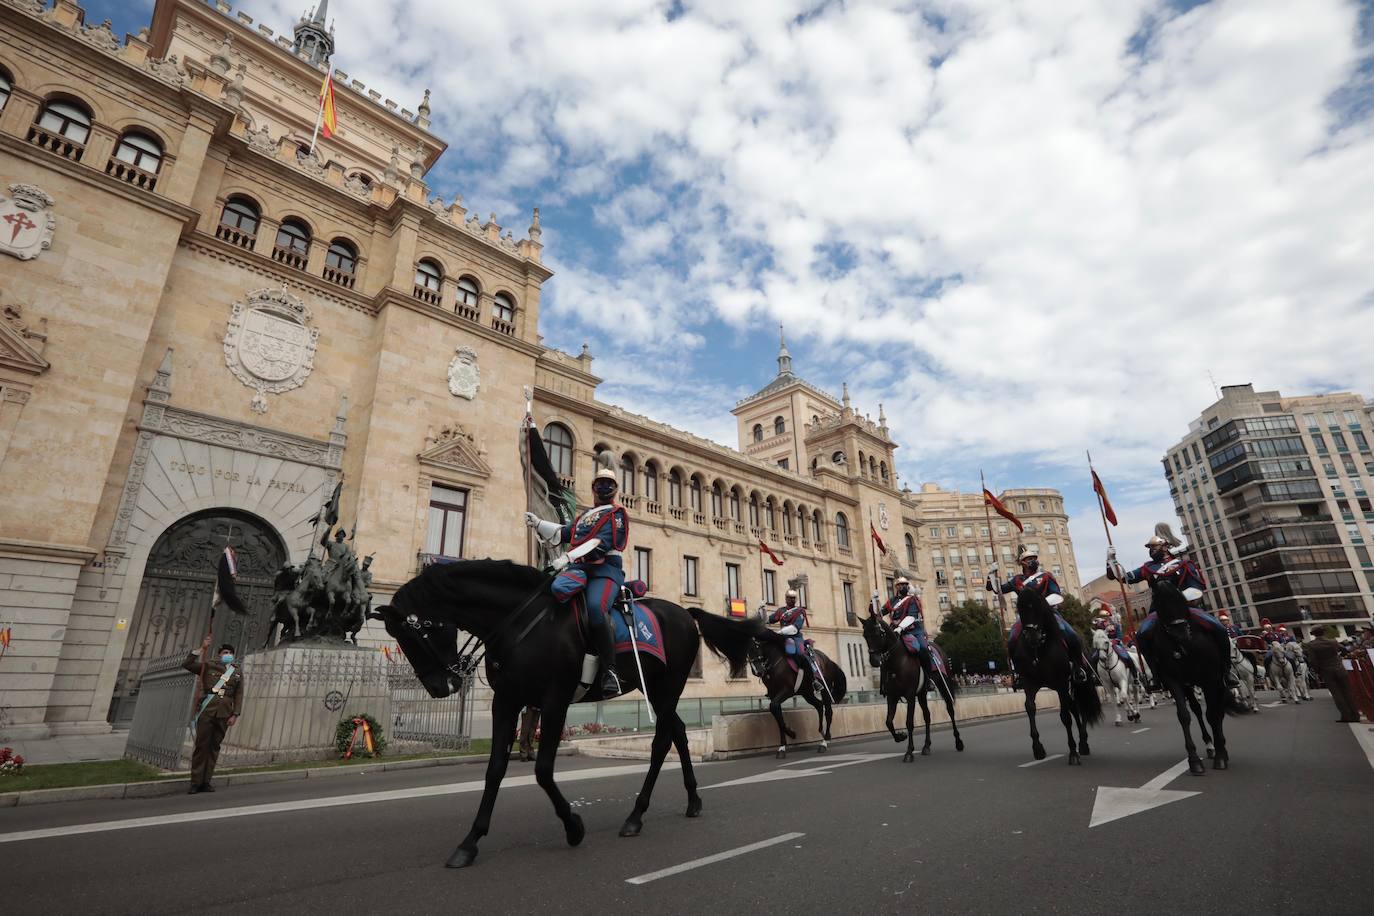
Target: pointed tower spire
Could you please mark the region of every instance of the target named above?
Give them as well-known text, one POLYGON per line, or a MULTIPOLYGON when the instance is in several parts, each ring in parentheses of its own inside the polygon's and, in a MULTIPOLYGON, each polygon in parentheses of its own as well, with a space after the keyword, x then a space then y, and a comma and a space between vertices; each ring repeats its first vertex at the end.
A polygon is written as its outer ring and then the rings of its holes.
POLYGON ((311 63, 318 66, 327 66, 335 49, 332 31, 325 26, 329 0, 321 0, 320 4, 311 12, 302 16, 294 29, 293 51, 311 63))
POLYGON ((324 26, 328 8, 328 0, 323 0, 316 9, 312 20, 312 24, 324 26))
POLYGON ((785 339, 785 335, 783 325, 779 324, 780 336, 780 349, 777 359, 779 376, 789 375, 792 374, 792 363, 790 354, 786 346, 785 339))

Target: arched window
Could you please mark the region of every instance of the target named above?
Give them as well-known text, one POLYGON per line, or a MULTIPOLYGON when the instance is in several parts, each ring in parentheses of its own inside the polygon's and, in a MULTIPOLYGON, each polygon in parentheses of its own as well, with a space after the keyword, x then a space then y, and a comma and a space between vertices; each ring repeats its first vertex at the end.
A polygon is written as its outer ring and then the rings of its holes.
POLYGON ((479 298, 479 288, 475 279, 469 276, 462 276, 457 283, 457 304, 474 310, 478 308, 479 298))
POLYGON ((723 494, 721 483, 717 481, 712 485, 711 494, 711 505, 712 515, 715 519, 724 517, 723 494))
POLYGON ((879 469, 881 480, 885 483, 889 482, 889 471, 885 461, 879 463, 879 469))
POLYGON ((216 230, 216 237, 243 248, 251 248, 256 238, 260 219, 259 210, 255 202, 246 197, 236 196, 227 200, 222 211, 219 225, 216 230))
POLYGON ((759 527, 759 508, 758 493, 753 493, 750 497, 748 506, 749 524, 753 529, 759 527))
POLYGON ((764 509, 765 518, 767 526, 770 530, 776 530, 776 524, 775 503, 773 497, 768 497, 765 502, 764 509))
POLYGON ((785 502, 782 508, 782 514, 783 534, 789 536, 794 533, 793 524, 793 511, 790 502, 785 502))
POLYGON ((782 435, 785 431, 785 425, 783 417, 779 416, 775 418, 773 426, 774 428, 774 435, 782 435))
POLYGON ((876 479, 878 475, 877 470, 877 464, 875 459, 871 456, 869 458, 869 476, 876 479))
POLYGON ((498 293, 493 298, 493 315, 494 319, 507 323, 514 323, 515 305, 511 297, 504 293, 498 293))
POLYGON ((659 498, 658 491, 659 468, 654 461, 647 461, 643 469, 643 494, 647 500, 657 502, 659 498))
POLYGON ((808 514, 804 508, 799 505, 797 509, 797 533, 804 538, 807 536, 807 522, 808 514))
POLYGON ((907 564, 914 568, 916 565, 915 543, 913 538, 909 533, 904 535, 904 538, 907 564))
POLYGON ((842 450, 838 450, 833 452, 831 457, 832 463, 838 466, 844 466, 846 463, 846 458, 845 454, 842 450))
POLYGON ((692 476, 690 483, 690 491, 689 495, 691 508, 694 512, 702 512, 702 486, 701 479, 697 476, 692 476))
POLYGON ((155 174, 159 171, 163 155, 162 147, 156 139, 143 133, 131 131, 123 135, 118 141, 113 156, 117 160, 148 173, 155 174))
POLYGON ((668 479, 668 493, 670 506, 677 507, 682 507, 682 481, 680 473, 677 469, 672 469, 669 474, 668 479))
POLYGON ((325 279, 351 289, 356 281, 357 251, 347 240, 335 239, 331 243, 327 252, 323 275, 325 279))
POLYGON ((812 527, 813 541, 818 544, 823 543, 822 533, 823 527, 821 510, 815 509, 812 515, 812 527))
POLYGON ((753 442, 759 442, 763 440, 764 436, 763 428, 761 424, 755 424, 752 430, 753 442))
POLYGON ((634 457, 627 453, 621 460, 621 491, 623 495, 633 495, 637 493, 636 476, 636 467, 634 457))
POLYGON ((546 451, 555 472, 564 477, 571 477, 573 464, 573 439, 570 431, 561 424, 551 422, 545 426, 543 433, 543 439, 546 451))
POLYGON ((848 522, 845 513, 837 513, 835 520, 836 534, 836 542, 842 548, 850 548, 850 536, 848 522))
POLYGON ((36 122, 37 126, 51 134, 64 138, 75 144, 84 146, 88 139, 92 120, 90 112, 79 104, 67 101, 51 101, 42 108, 36 122))
POLYGON ((12 92, 12 81, 8 73, 0 68, 0 110, 3 110, 12 92))
POLYGON ((729 507, 731 519, 736 522, 741 521, 741 507, 740 492, 737 487, 730 490, 730 503, 729 507))
POLYGON ((305 269, 310 239, 310 231, 301 221, 289 217, 280 223, 272 255, 274 260, 299 269, 305 269))
POLYGON ((417 288, 437 294, 441 290, 443 275, 442 268, 434 261, 430 259, 422 259, 417 263, 414 283, 417 288))

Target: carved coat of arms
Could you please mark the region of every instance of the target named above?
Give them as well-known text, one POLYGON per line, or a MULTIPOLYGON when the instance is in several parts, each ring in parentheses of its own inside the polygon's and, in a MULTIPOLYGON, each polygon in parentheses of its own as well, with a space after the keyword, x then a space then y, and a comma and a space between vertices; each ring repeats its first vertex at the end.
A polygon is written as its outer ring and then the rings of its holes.
POLYGON ((879 527, 884 530, 888 530, 890 526, 890 517, 885 503, 879 503, 879 527))
POLYGON ((477 353, 469 347, 459 347, 448 369, 449 390, 455 396, 471 400, 477 395, 480 383, 480 368, 477 363, 477 353))
POLYGON ((50 208, 54 205, 54 201, 47 193, 32 185, 17 183, 9 185, 10 198, 0 198, 0 251, 23 260, 33 259, 50 247, 55 229, 55 217, 50 208))
POLYGON ((254 412, 265 413, 268 408, 266 393, 281 394, 301 386, 312 371, 319 330, 309 326, 311 315, 309 308, 301 299, 283 289, 262 289, 250 293, 244 301, 234 303, 224 342, 226 364, 235 377, 255 391, 251 404, 254 412))

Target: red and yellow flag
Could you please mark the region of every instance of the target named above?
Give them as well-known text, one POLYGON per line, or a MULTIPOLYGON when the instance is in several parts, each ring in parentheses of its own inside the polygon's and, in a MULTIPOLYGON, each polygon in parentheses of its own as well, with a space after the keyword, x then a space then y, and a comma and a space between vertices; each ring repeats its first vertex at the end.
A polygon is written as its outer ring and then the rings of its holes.
POLYGON ((1024 525, 1015 514, 1014 514, 1003 504, 988 490, 984 488, 983 493, 985 504, 991 508, 994 512, 1011 522, 1020 532, 1024 532, 1024 525))
POLYGON ((1111 505, 1104 487, 1100 479, 1094 470, 1090 469, 1092 476, 1094 490, 1101 500, 1102 507, 1104 516, 1109 523, 1114 526, 1118 525, 1118 520, 1111 505))
POLYGON ((870 523, 870 533, 872 538, 880 552, 885 555, 887 552, 887 547, 879 535, 871 522, 870 523))
POLYGON ((320 102, 320 129, 324 138, 328 139, 333 137, 337 130, 337 120, 334 95, 332 87, 332 68, 327 74, 321 88, 319 96, 320 102))
POLYGON ((777 555, 762 539, 759 539, 759 546, 762 553, 769 557, 774 564, 778 566, 784 565, 784 560, 777 555))

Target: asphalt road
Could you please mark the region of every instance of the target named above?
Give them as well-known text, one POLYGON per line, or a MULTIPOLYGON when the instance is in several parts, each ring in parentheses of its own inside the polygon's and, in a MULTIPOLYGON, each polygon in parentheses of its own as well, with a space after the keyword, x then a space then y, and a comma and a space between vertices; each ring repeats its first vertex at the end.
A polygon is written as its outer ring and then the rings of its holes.
MULTIPOLYGON (((1091 734, 1092 754, 1080 768, 1054 757, 1033 766, 1024 719, 1012 718, 965 728, 966 753, 955 753, 948 731, 937 732, 933 756, 904 765, 890 739, 839 742, 825 756, 799 749, 785 762, 762 758, 698 765, 705 814, 688 821, 680 773, 665 768, 640 838, 616 836, 640 783, 644 764, 630 761, 560 758, 564 792, 588 825, 584 844, 571 850, 528 764, 513 763, 475 867, 455 872, 441 867, 476 811, 482 767, 464 766, 227 788, 210 795, 20 807, 0 811, 1 897, 10 913, 431 913, 438 911, 505 913, 875 913, 932 908, 937 913, 1241 913, 1368 914, 1373 906, 1367 868, 1374 845, 1374 763, 1350 726, 1335 724, 1335 708, 1323 691, 1311 705, 1266 708, 1258 717, 1228 719, 1232 769, 1167 781, 1168 804, 1090 827, 1099 796, 1129 803, 1143 795, 1097 791, 1099 787, 1160 788, 1185 755, 1172 709, 1149 711, 1137 726, 1102 725, 1091 734)), ((1042 736, 1051 755, 1066 750, 1057 717, 1041 717, 1042 736)), ((1368 747, 1374 747, 1374 728, 1362 724, 1368 747)))

